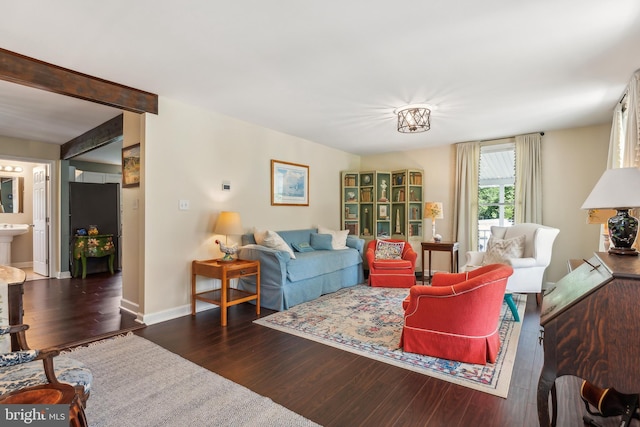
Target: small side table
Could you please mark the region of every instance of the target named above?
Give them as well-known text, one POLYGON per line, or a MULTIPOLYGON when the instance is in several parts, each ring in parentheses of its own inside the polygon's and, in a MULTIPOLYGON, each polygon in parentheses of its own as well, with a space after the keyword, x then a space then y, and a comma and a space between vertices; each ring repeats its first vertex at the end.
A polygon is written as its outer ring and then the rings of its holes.
POLYGON ((114 274, 113 266, 115 255, 115 247, 113 241, 113 235, 109 234, 104 235, 82 236, 75 236, 73 255, 76 261, 74 271, 74 277, 78 275, 78 265, 77 260, 80 260, 82 265, 82 278, 86 278, 86 259, 89 257, 94 257, 96 258, 108 256, 109 269, 111 274, 114 274))
POLYGON ((429 283, 431 280, 431 251, 438 251, 449 252, 451 261, 450 272, 458 272, 459 256, 458 257, 459 242, 421 242, 422 254, 422 282, 425 283, 425 264, 424 251, 429 251, 428 260, 429 283))
POLYGON ((16 404, 19 405, 51 405, 60 404, 69 405, 69 425, 72 427, 84 427, 88 426, 87 420, 82 406, 79 402, 79 399, 73 386, 61 383, 55 384, 49 383, 36 386, 20 389, 5 395, 0 400, 0 405, 16 404))
POLYGON ((260 314, 260 261, 244 260, 238 259, 231 262, 225 262, 213 259, 204 261, 193 260, 192 265, 192 270, 191 288, 192 298, 191 303, 192 315, 196 315, 196 300, 202 301, 220 306, 221 314, 221 326, 227 326, 227 307, 254 300, 256 301, 256 315, 260 314), (238 278, 252 275, 256 275, 256 293, 252 293, 237 289, 230 288, 229 283, 230 279, 238 278), (196 276, 198 275, 218 279, 221 281, 221 288, 217 289, 200 292, 196 292, 196 276))

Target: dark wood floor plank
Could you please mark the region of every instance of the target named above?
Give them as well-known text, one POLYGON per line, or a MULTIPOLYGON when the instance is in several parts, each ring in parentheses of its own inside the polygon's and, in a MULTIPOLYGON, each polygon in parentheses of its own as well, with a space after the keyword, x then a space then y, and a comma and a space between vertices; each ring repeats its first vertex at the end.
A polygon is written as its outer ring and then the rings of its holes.
MULTIPOLYGON (((443 381, 255 324, 255 306, 246 303, 231 307, 228 313, 228 327, 220 327, 220 310, 216 308, 138 329, 135 333, 191 361, 250 389, 324 426, 445 426, 528 427, 537 426, 536 391, 539 373, 543 363, 543 350, 539 342, 539 309, 533 297, 528 300, 515 362, 508 400, 443 381)), ((27 335, 32 348, 64 346, 139 327, 133 315, 120 311, 121 275, 91 274, 86 278, 40 280, 26 283, 24 296, 25 320, 31 327, 27 335)), ((577 394, 576 379, 559 379, 561 426, 582 426, 582 407, 577 394)), ((609 420, 598 420, 603 426, 616 425, 609 420)), ((261 316, 268 316, 273 311, 263 309, 261 316)))

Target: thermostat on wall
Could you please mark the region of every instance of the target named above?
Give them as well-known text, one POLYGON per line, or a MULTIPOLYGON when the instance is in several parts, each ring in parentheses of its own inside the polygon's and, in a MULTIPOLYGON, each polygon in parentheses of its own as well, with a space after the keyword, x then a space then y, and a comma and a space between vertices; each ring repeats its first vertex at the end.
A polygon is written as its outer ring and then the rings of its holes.
POLYGON ((222 190, 225 191, 230 191, 231 187, 231 185, 230 181, 223 181, 222 186, 222 190))

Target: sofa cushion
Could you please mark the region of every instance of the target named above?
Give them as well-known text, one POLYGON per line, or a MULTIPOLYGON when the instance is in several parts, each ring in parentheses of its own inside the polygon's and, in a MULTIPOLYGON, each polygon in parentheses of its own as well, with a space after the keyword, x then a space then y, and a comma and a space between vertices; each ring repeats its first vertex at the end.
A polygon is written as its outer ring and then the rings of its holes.
POLYGON ((328 234, 332 236, 332 247, 334 250, 345 249, 347 248, 346 241, 349 230, 333 230, 320 226, 318 228, 318 234, 328 234))
POLYGON ((357 250, 349 248, 342 250, 315 250, 311 252, 298 253, 297 259, 288 261, 286 266, 287 272, 287 277, 291 282, 295 282, 330 273, 350 267, 362 263, 362 258, 357 250))
POLYGON ((507 260, 511 258, 522 258, 524 253, 525 235, 522 235, 511 239, 501 239, 491 236, 487 244, 487 250, 484 256, 482 264, 485 265, 501 263, 507 263, 507 260))
POLYGON ((263 231, 254 231, 254 237, 257 243, 263 246, 274 249, 279 250, 285 251, 289 253, 292 259, 295 259, 294 251, 282 238, 279 234, 274 231, 270 230, 263 231))
POLYGON ((404 247, 405 242, 390 242, 382 240, 378 240, 376 244, 375 255, 375 260, 397 260, 402 259, 402 254, 404 247))
POLYGON ((311 233, 310 238, 311 236, 310 243, 311 247, 316 250, 333 250, 332 241, 332 236, 328 234, 311 233))
POLYGON ((384 269, 388 270, 413 269, 412 261, 400 259, 382 259, 380 260, 374 260, 373 265, 376 270, 380 270, 384 269))

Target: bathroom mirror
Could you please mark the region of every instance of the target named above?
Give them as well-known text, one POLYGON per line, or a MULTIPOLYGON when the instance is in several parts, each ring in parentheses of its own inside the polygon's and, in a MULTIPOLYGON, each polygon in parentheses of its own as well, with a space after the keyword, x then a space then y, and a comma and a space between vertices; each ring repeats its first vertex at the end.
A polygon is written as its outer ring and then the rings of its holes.
POLYGON ((4 176, 0 175, 0 213, 23 213, 24 187, 24 177, 18 177, 4 176))

